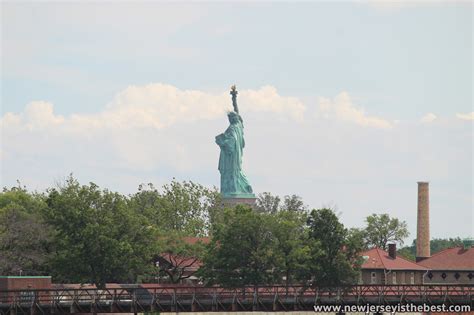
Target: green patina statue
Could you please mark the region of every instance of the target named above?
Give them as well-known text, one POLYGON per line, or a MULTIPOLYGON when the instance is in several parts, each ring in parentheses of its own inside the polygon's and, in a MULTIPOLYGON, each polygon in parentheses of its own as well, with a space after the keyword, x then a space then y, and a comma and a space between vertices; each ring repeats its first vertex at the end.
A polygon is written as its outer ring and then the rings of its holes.
POLYGON ((243 132, 243 121, 239 113, 237 102, 237 91, 235 85, 231 87, 231 92, 234 111, 229 112, 228 117, 230 124, 226 131, 216 137, 216 142, 220 148, 220 155, 218 168, 221 174, 221 183, 220 190, 224 198, 255 198, 252 188, 242 170, 242 162, 243 150, 245 143, 243 132))

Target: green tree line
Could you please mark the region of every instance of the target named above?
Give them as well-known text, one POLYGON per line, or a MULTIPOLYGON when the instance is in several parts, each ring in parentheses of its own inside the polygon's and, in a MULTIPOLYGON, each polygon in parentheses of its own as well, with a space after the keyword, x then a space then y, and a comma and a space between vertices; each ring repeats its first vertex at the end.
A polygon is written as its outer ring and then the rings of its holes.
POLYGON ((84 283, 93 283, 101 287, 109 282, 131 283, 143 278, 159 275, 161 271, 154 263, 158 255, 164 252, 175 251, 181 254, 193 254, 194 249, 186 251, 186 246, 169 240, 179 240, 187 236, 204 236, 209 234, 215 214, 214 208, 220 195, 213 189, 209 189, 201 185, 190 182, 179 182, 173 181, 158 190, 152 184, 140 186, 137 193, 127 196, 105 189, 101 189, 95 184, 82 185, 71 176, 65 182, 57 187, 47 189, 45 193, 30 193, 23 187, 4 188, 0 196, 0 275, 52 275, 55 282, 84 283))
MULTIPOLYGON (((448 238, 444 239, 440 238, 435 238, 430 240, 430 251, 431 255, 435 254, 445 249, 452 247, 459 247, 464 246, 463 241, 459 236, 454 238, 448 238)), ((399 250, 399 254, 406 258, 411 260, 415 260, 416 256, 416 239, 412 240, 412 245, 403 247, 399 250)))
POLYGON ((172 182, 157 189, 151 184, 139 186, 136 193, 127 196, 101 188, 92 182, 84 186, 70 175, 65 182, 42 193, 30 192, 24 187, 4 188, 0 195, 0 275, 52 275, 55 282, 74 283, 93 283, 100 286, 113 282, 122 283, 162 280, 175 283, 190 276, 183 271, 194 260, 186 260, 186 264, 170 266, 158 264, 159 257, 166 254, 182 257, 190 257, 203 263, 197 274, 203 283, 230 286, 303 283, 310 285, 337 285, 357 282, 361 251, 372 246, 386 247, 389 242, 402 243, 408 235, 406 223, 385 214, 374 214, 366 218, 366 227, 362 229, 346 228, 333 210, 325 208, 311 210, 298 195, 289 195, 282 198, 266 193, 259 195, 255 209, 242 206, 223 209, 218 191, 192 182, 172 182), (188 243, 186 237, 210 237, 209 245, 202 242, 188 243))

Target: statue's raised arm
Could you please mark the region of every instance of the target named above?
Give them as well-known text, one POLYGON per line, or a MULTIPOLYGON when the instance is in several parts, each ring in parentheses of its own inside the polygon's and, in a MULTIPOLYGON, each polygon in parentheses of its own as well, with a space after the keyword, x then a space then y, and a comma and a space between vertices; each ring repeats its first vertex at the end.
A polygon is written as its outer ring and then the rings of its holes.
POLYGON ((230 93, 232 96, 232 100, 234 111, 237 113, 239 113, 237 102, 237 97, 238 91, 237 93, 236 86, 232 84, 230 93))

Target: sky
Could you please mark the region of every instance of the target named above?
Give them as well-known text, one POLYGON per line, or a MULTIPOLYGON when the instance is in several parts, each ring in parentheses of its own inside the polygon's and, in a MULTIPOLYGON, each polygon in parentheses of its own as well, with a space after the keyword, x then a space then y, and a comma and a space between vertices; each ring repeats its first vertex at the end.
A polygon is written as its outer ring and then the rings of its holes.
POLYGON ((141 183, 153 183, 158 187, 173 180, 191 180, 209 187, 219 186, 218 158, 219 150, 213 139, 228 126, 226 112, 231 109, 230 86, 235 83, 245 128, 244 170, 256 193, 269 192, 279 195, 298 194, 310 208, 334 207, 346 227, 363 227, 365 217, 373 213, 387 213, 407 222, 411 234, 406 243, 416 237, 417 181, 430 181, 431 237, 470 237, 474 236, 473 191, 473 6, 472 2, 250 2, 17 2, 1 1, 1 187, 12 187, 19 181, 30 190, 42 191, 62 181, 71 173, 83 184, 93 182, 104 188, 127 194, 133 194, 141 183))

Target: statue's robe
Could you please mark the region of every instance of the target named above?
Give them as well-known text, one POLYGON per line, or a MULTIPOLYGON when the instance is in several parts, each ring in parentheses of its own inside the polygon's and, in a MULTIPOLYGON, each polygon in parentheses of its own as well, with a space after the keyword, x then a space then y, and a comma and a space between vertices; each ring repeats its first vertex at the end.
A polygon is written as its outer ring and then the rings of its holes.
POLYGON ((229 195, 247 194, 252 193, 252 188, 242 170, 242 161, 243 149, 245 146, 245 142, 243 134, 243 125, 239 118, 239 121, 230 125, 223 134, 216 137, 216 141, 220 148, 221 149, 218 168, 221 174, 221 192, 224 196, 229 195))

